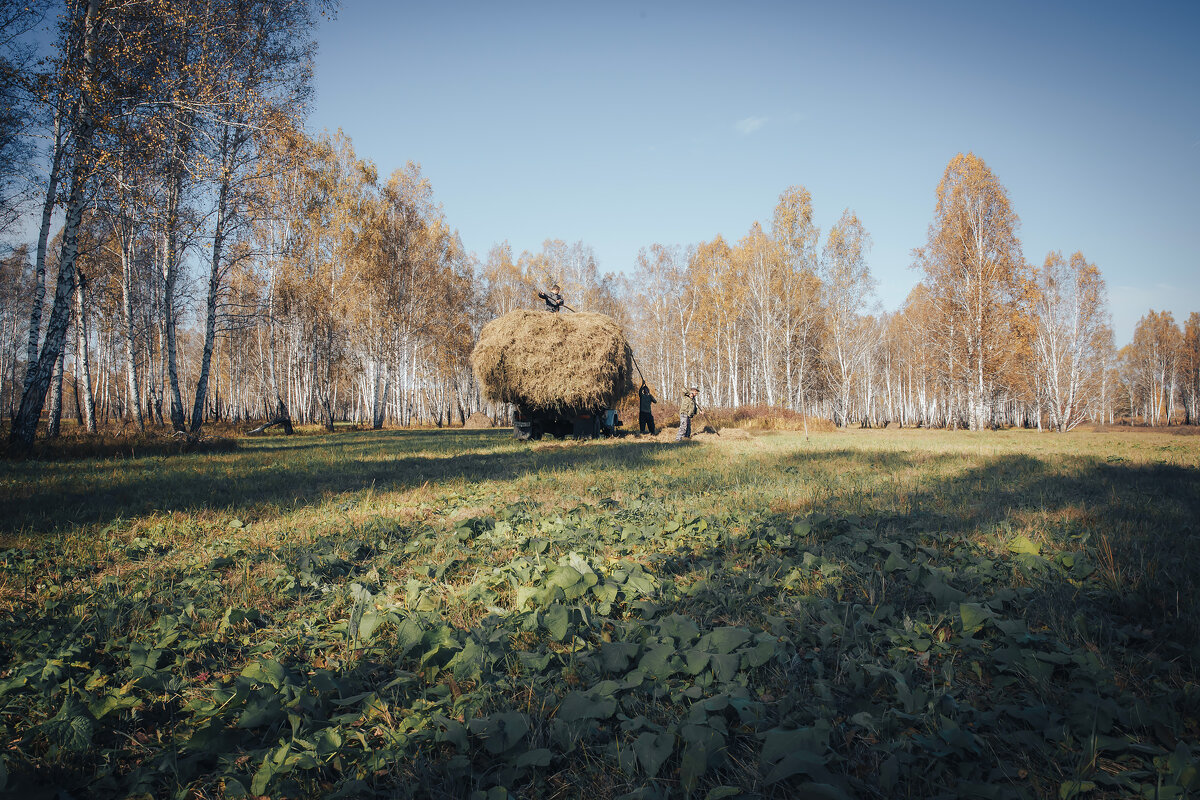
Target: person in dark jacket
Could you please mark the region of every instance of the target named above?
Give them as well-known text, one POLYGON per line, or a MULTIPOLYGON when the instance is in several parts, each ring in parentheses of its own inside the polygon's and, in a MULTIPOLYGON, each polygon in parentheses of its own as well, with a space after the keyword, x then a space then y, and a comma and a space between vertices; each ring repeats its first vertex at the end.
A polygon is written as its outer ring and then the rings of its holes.
POLYGON ((557 284, 553 284, 548 293, 539 292, 538 297, 544 300, 546 304, 545 310, 552 313, 558 313, 565 303, 564 299, 560 292, 560 288, 557 284))
POLYGON ((684 391, 680 406, 680 423, 676 439, 677 442, 691 437, 691 419, 700 411, 695 399, 698 395, 699 389, 693 386, 684 391))
POLYGON ((653 396, 645 383, 642 383, 639 390, 639 427, 640 433, 645 433, 648 429, 651 435, 656 434, 654 419, 652 413, 652 404, 657 402, 653 396))

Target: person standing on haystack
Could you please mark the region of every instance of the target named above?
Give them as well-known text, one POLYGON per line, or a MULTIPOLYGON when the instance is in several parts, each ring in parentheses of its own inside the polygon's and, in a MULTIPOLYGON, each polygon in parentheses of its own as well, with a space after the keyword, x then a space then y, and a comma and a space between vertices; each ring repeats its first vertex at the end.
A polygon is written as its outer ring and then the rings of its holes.
POLYGON ((691 438, 691 419, 700 411, 695 399, 700 391, 695 387, 690 387, 684 391, 680 406, 680 423, 675 441, 679 442, 686 438, 691 438))
POLYGON ((657 402, 651 393, 644 381, 639 388, 639 430, 643 435, 648 429, 651 435, 656 434, 654 419, 652 413, 652 404, 657 402))
POLYGON ((544 300, 546 304, 546 311, 552 313, 558 313, 565 303, 564 299, 560 292, 560 288, 557 284, 553 284, 550 288, 550 292, 539 292, 538 297, 544 300))

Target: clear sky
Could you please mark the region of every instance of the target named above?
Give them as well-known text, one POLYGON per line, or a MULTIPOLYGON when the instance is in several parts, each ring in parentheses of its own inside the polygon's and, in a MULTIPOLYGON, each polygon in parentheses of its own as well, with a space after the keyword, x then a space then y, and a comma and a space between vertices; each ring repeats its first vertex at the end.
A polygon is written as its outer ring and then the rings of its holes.
POLYGON ((527 3, 346 0, 344 9, 318 29, 317 93, 309 129, 343 129, 384 176, 409 161, 418 162, 466 247, 483 258, 493 244, 507 240, 518 254, 552 238, 591 245, 603 271, 632 271, 639 248, 653 244, 694 244, 719 234, 736 243, 757 219, 767 226, 781 191, 802 184, 813 196, 817 224, 825 232, 847 207, 856 212, 874 239, 870 262, 884 309, 896 309, 919 278, 910 251, 924 243, 941 174, 955 153, 971 151, 984 159, 1011 194, 1027 261, 1040 265, 1050 250, 1081 251, 1106 277, 1118 347, 1128 342, 1137 320, 1150 308, 1171 310, 1180 324, 1200 303, 1200 2, 970 2, 563 2, 527 3))

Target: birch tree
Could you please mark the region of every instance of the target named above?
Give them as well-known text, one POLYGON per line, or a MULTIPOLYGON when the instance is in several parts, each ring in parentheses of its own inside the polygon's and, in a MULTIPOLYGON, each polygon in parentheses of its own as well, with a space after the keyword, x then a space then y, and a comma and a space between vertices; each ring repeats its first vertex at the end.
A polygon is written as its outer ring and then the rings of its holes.
POLYGON ((772 225, 772 236, 779 247, 781 267, 779 296, 783 339, 783 367, 786 384, 786 406, 790 408, 804 407, 808 387, 811 382, 811 370, 820 348, 819 335, 823 313, 821 304, 817 249, 820 232, 813 222, 812 194, 803 186, 792 186, 782 193, 775 208, 772 225))
POLYGON ((1139 399, 1131 403, 1131 413, 1140 405, 1141 416, 1148 425, 1155 426, 1171 423, 1174 416, 1176 391, 1179 377, 1179 363, 1183 337, 1170 311, 1149 311, 1136 325, 1132 341, 1127 350, 1131 390, 1139 399))
POLYGON ((1042 267, 1036 274, 1036 293, 1034 307, 1036 369, 1049 413, 1051 427, 1059 431, 1067 431, 1078 425, 1099 396, 1107 364, 1107 349, 1111 347, 1111 330, 1108 324, 1104 281, 1095 265, 1087 262, 1080 251, 1073 254, 1068 263, 1059 252, 1048 254, 1042 267))
POLYGON ((1019 220, 1003 187, 982 159, 970 153, 956 155, 950 162, 938 186, 934 220, 930 226, 926 246, 917 251, 917 264, 922 268, 943 319, 941 335, 947 338, 948 372, 956 389, 961 389, 969 428, 980 429, 993 421, 995 387, 1005 372, 1019 300, 1024 286, 1024 262, 1017 234, 1019 220))
POLYGON ((483 264, 481 277, 483 284, 487 307, 492 316, 499 316, 514 310, 535 308, 536 295, 530 291, 528 283, 514 260, 511 246, 507 241, 491 247, 483 264))
POLYGON ((18 246, 9 256, 0 259, 0 411, 11 416, 16 410, 16 403, 20 400, 23 379, 18 369, 18 357, 25 338, 25 327, 28 323, 27 304, 33 279, 28 246, 18 246))
POLYGON ((655 243, 639 251, 632 283, 635 293, 633 315, 642 333, 638 337, 636 350, 645 356, 647 363, 644 367, 651 372, 662 392, 667 387, 682 386, 686 379, 685 353, 681 336, 680 320, 687 317, 687 263, 680 248, 655 243))
POLYGON ((53 370, 61 357, 70 314, 75 275, 75 262, 78 255, 78 234, 86 200, 86 185, 91 176, 94 156, 93 140, 104 105, 99 79, 100 28, 106 21, 101 15, 101 0, 88 0, 87 4, 68 5, 66 26, 69 36, 79 36, 81 58, 74 74, 78 76, 79 94, 73 110, 71 136, 74 148, 56 290, 45 339, 36 359, 31 361, 28 368, 33 373, 26 382, 20 406, 12 424, 10 440, 18 450, 31 448, 53 370))
POLYGON ((755 221, 750 231, 740 242, 733 256, 740 262, 739 270, 746 280, 746 303, 752 340, 752 368, 755 374, 751 397, 772 407, 777 405, 780 366, 782 361, 778 345, 781 338, 782 324, 781 304, 779 300, 782 275, 780 252, 775 242, 764 233, 760 224, 755 221))
POLYGON ((1200 312, 1191 312, 1185 323, 1181 344, 1179 364, 1181 399, 1183 403, 1185 415, 1185 424, 1200 425, 1200 312))
POLYGON ((826 318, 825 357, 826 370, 835 401, 835 420, 839 426, 847 426, 850 414, 850 396, 856 374, 873 342, 865 334, 863 313, 876 286, 866 261, 871 245, 871 237, 855 214, 847 208, 828 234, 821 259, 822 288, 826 318))
POLYGON ((219 102, 214 103, 205 131, 212 176, 211 249, 208 260, 208 274, 204 318, 204 341, 191 418, 191 431, 196 432, 202 426, 217 325, 218 300, 231 264, 226 254, 245 251, 234 247, 247 231, 246 210, 253 165, 263 139, 275 129, 295 123, 303 113, 311 92, 313 15, 310 3, 293 0, 229 0, 219 5, 221 25, 211 30, 203 41, 209 78, 219 88, 219 102))

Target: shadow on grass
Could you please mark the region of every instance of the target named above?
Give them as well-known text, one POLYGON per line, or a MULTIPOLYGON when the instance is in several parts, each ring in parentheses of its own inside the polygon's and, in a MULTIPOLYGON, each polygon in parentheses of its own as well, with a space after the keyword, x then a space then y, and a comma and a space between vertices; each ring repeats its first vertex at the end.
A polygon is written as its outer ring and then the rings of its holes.
POLYGON ((1087 552, 1107 590, 1086 600, 1072 582, 1064 578, 1033 614, 1040 617, 1075 613, 1098 603, 1109 613, 1160 632, 1188 652, 1200 637, 1200 471, 1175 465, 1112 463, 1094 456, 1056 456, 1053 461, 1021 454, 964 458, 960 455, 893 452, 880 453, 847 450, 819 453, 793 453, 774 460, 770 467, 802 476, 827 472, 838 476, 820 510, 834 517, 856 516, 876 525, 903 530, 939 530, 962 537, 964 543, 1002 548, 1020 535, 1052 551, 1087 552), (926 477, 917 485, 891 489, 882 479, 874 487, 863 479, 910 471, 926 477))
POLYGON ((872 453, 848 449, 821 453, 792 453, 772 461, 768 467, 803 476, 818 473, 835 474, 828 500, 831 516, 864 511, 874 516, 939 517, 956 530, 975 531, 1027 512, 1061 516, 1061 526, 1041 531, 1053 540, 1063 533, 1077 533, 1080 526, 1112 538, 1127 528, 1147 528, 1147 533, 1160 534, 1163 544, 1179 545, 1182 539, 1193 538, 1200 515, 1200 473, 1195 469, 1165 464, 1110 463, 1095 457, 1059 455, 1054 462, 1024 454, 970 457, 953 454, 872 453), (913 485, 887 486, 886 476, 905 471, 925 475, 913 485), (872 476, 866 480, 853 480, 855 476, 872 476))
MULTIPOLYGON (((829 518, 794 536, 780 523, 805 521, 807 513, 788 511, 763 521, 745 550, 732 531, 693 551, 668 535, 652 568, 660 578, 661 622, 674 610, 695 620, 708 633, 740 624, 761 632, 768 622, 788 634, 767 643, 791 648, 756 672, 734 663, 756 695, 737 698, 762 718, 739 717, 731 742, 755 725, 755 735, 828 723, 835 736, 811 756, 856 796, 1070 797, 1068 779, 1094 778, 1098 735, 1125 754, 1133 742, 1147 757, 1129 764, 1138 769, 1196 738, 1195 711, 1178 686, 1195 684, 1194 654, 1200 488, 1195 468, 1111 463, 1096 457, 977 456, 841 450, 766 457, 755 468, 793 483, 826 486, 819 510, 829 518), (976 605, 1009 592, 1002 616, 1027 619, 1029 636, 991 629, 973 636, 948 586, 976 605), (1052 551, 1086 552, 1101 573, 1086 580, 1005 551, 1014 538, 1024 535, 1052 551), (902 558, 922 568, 887 567, 879 544, 903 543, 902 558), (781 589, 793 567, 802 583, 781 589), (875 615, 884 604, 895 604, 893 613, 875 615), (997 782, 1011 791, 984 793, 997 782)), ((540 470, 628 469, 643 466, 662 450, 640 441, 591 446, 515 446, 500 432, 389 432, 340 435, 329 442, 283 440, 226 458, 110 463, 88 466, 101 493, 90 511, 99 520, 144 512, 142 492, 158 498, 149 508, 222 508, 309 502, 374 486, 378 489, 514 478, 540 470)), ((377 667, 316 668, 297 632, 294 656, 305 672, 346 684, 340 698, 376 691, 400 669, 424 666, 416 653, 389 647, 377 667)), ((329 583, 344 583, 373 569, 398 544, 381 532, 379 541, 355 548, 336 535, 309 545, 315 552, 329 542, 329 583)), ((799 776, 764 789, 753 749, 749 758, 709 779, 770 797, 804 796, 799 776)), ((242 725, 233 711, 225 712, 226 753, 276 740, 285 723, 280 708, 268 725, 242 725)), ((586 781, 587 769, 618 766, 600 756, 607 741, 596 728, 592 748, 575 757, 554 743, 555 773, 586 781)), ((570 652, 571 677, 591 681, 627 673, 604 665, 601 643, 590 654, 570 652)), ((185 573, 146 576, 180 595, 156 614, 201 604, 185 573)), ((725 686, 682 677, 682 661, 668 673, 696 699, 723 693, 714 718, 724 731, 725 686)), ((635 707, 675 736, 682 706, 651 703, 649 685, 635 707)), ((238 671, 250 650, 215 649, 193 669, 238 671)), ((122 583, 114 583, 112 619, 150 622, 122 583)), ((76 521, 48 488, 21 499, 20 513, 56 503, 47 519, 76 521)), ((131 731, 160 725, 177 711, 153 706, 128 722, 131 731)), ((121 680, 132 677, 132 644, 117 657, 95 648, 121 680)), ((45 635, 46 643, 79 626, 72 599, 55 604, 66 625, 45 635)), ((687 504, 699 481, 680 481, 662 515, 687 504)), ((215 613, 231 601, 215 578, 204 584, 215 613)), ((40 610, 30 608, 9 631, 38 631, 40 610)), ((312 726, 325 727, 329 695, 317 692, 312 726)), ((327 622, 350 609, 345 604, 313 609, 309 616, 327 622)), ((294 548, 271 555, 298 573, 303 555, 294 548)), ((616 533, 597 512, 587 511, 598 538, 616 533)), ((548 677, 538 687, 564 696, 574 686, 548 677)), ((96 643, 132 631, 96 629, 96 643)), ((440 623, 458 646, 469 633, 440 623)), ((414 705, 399 689, 391 700, 396 708, 414 705)), ((60 705, 56 696, 39 707, 46 717, 60 705)), ((1157 776, 1144 769, 1137 779, 1152 788, 1157 776)), ((1102 797, 1136 796, 1123 785, 1102 797)), ((702 471, 705 450, 693 454, 702 471)), ((501 648, 516 639, 502 632, 501 648)))
POLYGON ((275 438, 261 442, 250 440, 236 453, 72 462, 40 461, 0 464, 0 496, 6 512, 0 520, 0 532, 46 533, 67 527, 99 523, 157 512, 212 510, 236 513, 273 510, 317 503, 342 494, 364 491, 402 491, 423 485, 515 479, 535 471, 642 465, 650 452, 644 444, 624 442, 593 446, 570 443, 516 444, 508 430, 485 431, 392 431, 341 433, 331 437, 275 438))
MULTIPOLYGON (((262 437, 247 437, 242 439, 242 449, 248 452, 300 452, 306 450, 335 450, 341 448, 372 446, 378 447, 395 446, 399 444, 410 448, 416 443, 434 447, 444 447, 447 441, 463 440, 465 447, 483 442, 494 444, 502 443, 512 439, 512 428, 484 430, 442 429, 392 430, 342 432, 331 434, 296 436, 273 435, 262 437)), ((539 444, 526 445, 535 449, 539 444)))

